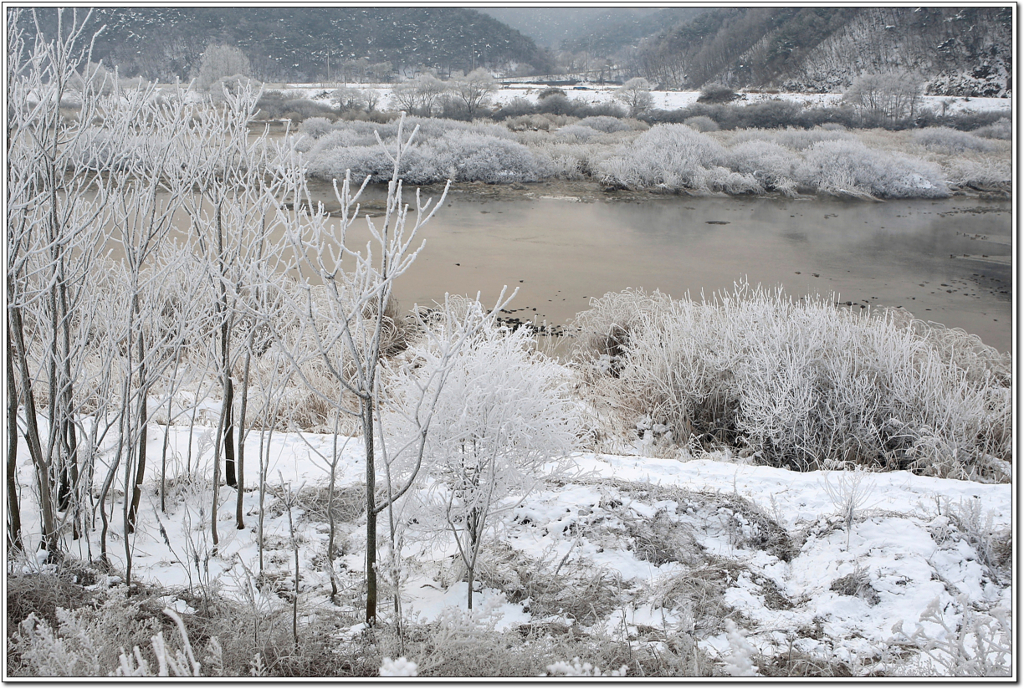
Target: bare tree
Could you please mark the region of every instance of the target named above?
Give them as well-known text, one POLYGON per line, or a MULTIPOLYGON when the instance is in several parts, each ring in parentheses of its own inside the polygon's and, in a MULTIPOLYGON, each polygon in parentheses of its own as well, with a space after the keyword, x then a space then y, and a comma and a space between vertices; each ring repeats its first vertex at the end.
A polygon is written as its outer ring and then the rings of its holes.
POLYGON ((919 107, 923 90, 923 81, 919 75, 901 72, 891 72, 880 74, 864 74, 856 78, 848 90, 844 93, 843 100, 851 105, 861 114, 884 123, 892 124, 912 118, 919 107))
POLYGON ((635 117, 653 106, 653 97, 650 93, 652 86, 644 77, 633 77, 615 91, 614 97, 624 103, 629 109, 630 116, 635 117))
POLYGON ((196 84, 202 91, 210 90, 212 85, 220 79, 237 75, 247 77, 251 76, 251 67, 248 59, 240 49, 234 46, 218 45, 209 45, 202 55, 196 78, 196 84))
POLYGON ((92 260, 104 243, 105 182, 82 153, 95 148, 91 120, 100 115, 97 80, 87 80, 78 118, 66 118, 59 108, 81 64, 89 64, 91 44, 85 43, 83 31, 88 15, 80 21, 79 13, 58 11, 56 40, 44 42, 38 30, 35 45, 29 51, 16 27, 9 34, 7 150, 8 155, 7 300, 9 374, 17 377, 18 383, 11 391, 18 395, 25 410, 23 434, 36 472, 43 529, 43 547, 52 555, 57 554, 58 510, 71 520, 73 538, 80 536, 79 455, 75 389, 82 376, 83 344, 88 327, 87 304, 92 260), (39 422, 35 397, 44 392, 49 415, 44 427, 39 422))
MULTIPOLYGON (((222 393, 222 405, 214 459, 213 515, 217 515, 220 475, 220 454, 223 450, 226 485, 236 488, 236 528, 244 528, 241 505, 244 488, 244 439, 250 363, 263 316, 261 288, 271 273, 282 270, 280 246, 275 247, 269 238, 282 222, 296 222, 279 216, 283 208, 281 198, 302 179, 302 170, 283 148, 276 150, 268 144, 266 127, 259 136, 250 137, 248 125, 255 113, 260 93, 247 87, 227 96, 221 108, 206 107, 197 117, 200 140, 193 144, 202 158, 192 176, 192 190, 184 204, 197 255, 202 257, 214 308, 215 327, 212 332, 222 393), (235 366, 239 363, 244 367, 236 401, 235 366)), ((216 518, 212 523, 214 547, 218 542, 216 518)))
POLYGON ((417 192, 414 221, 409 217, 409 205, 404 203, 399 172, 402 156, 414 138, 416 130, 406 139, 403 134, 404 117, 399 123, 395 152, 387 151, 394 164, 383 218, 376 221, 366 216, 370 240, 362 251, 349 246, 347 232, 358 216, 358 200, 366 185, 366 181, 353 195, 348 175, 339 187, 335 181, 335 194, 340 205, 336 224, 319 208, 291 231, 290 240, 307 276, 301 282, 301 298, 293 300, 290 307, 302 317, 303 337, 312 344, 313 355, 342 392, 332 397, 307 378, 302 366, 309 363, 298 348, 291 350, 296 372, 317 395, 336 412, 358 420, 364 443, 366 486, 366 621, 372 624, 377 613, 377 516, 408 491, 416 477, 416 471, 409 472, 403 486, 388 485, 385 493, 377 487, 378 458, 384 458, 375 439, 382 397, 380 377, 385 356, 404 347, 396 316, 391 309, 394 280, 406 272, 424 245, 416 242, 420 229, 431 219, 446 197, 447 187, 436 204, 421 201, 417 192))
POLYGON ((497 90, 497 82, 491 74, 485 68, 477 68, 465 76, 449 81, 450 90, 456 99, 464 108, 467 114, 471 118, 475 116, 487 102, 489 95, 497 90))

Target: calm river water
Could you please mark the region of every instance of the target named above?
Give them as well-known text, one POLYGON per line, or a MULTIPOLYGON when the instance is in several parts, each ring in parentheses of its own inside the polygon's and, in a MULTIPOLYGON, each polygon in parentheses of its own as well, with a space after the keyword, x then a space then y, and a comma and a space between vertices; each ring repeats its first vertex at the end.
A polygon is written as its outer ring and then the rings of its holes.
POLYGON ((584 203, 540 197, 506 201, 483 201, 455 191, 423 232, 428 244, 406 275, 396 282, 396 295, 404 306, 431 304, 446 293, 480 294, 484 303, 493 303, 503 285, 520 289, 511 307, 521 319, 562 325, 587 307, 591 298, 629 287, 658 290, 676 297, 709 295, 745 278, 753 285, 782 286, 793 297, 814 293, 864 305, 902 307, 918 318, 966 330, 1003 352, 1012 349, 1011 203, 962 198, 875 203, 751 198, 667 198, 636 203, 619 201, 584 203))
MULTIPOLYGON (((740 281, 781 288, 792 297, 815 294, 856 305, 899 307, 919 318, 978 335, 983 342, 1005 353, 1013 348, 1012 202, 960 197, 947 199, 878 202, 744 197, 650 197, 639 202, 558 196, 542 184, 513 200, 493 200, 464 189, 453 189, 433 220, 421 233, 427 244, 408 272, 395 282, 395 294, 403 308, 433 304, 447 293, 480 296, 485 305, 493 304, 504 286, 518 289, 510 317, 564 327, 596 297, 628 288, 659 290, 676 298, 708 298, 740 281)), ((310 179, 310 196, 332 210, 338 205, 330 184, 310 179)), ((361 247, 369 237, 361 219, 350 230, 351 247, 361 247)), ((380 208, 386 185, 369 185, 363 198, 380 208)), ((181 232, 189 225, 183 213, 176 217, 181 232)), ((414 188, 409 185, 405 200, 414 205, 414 188)))

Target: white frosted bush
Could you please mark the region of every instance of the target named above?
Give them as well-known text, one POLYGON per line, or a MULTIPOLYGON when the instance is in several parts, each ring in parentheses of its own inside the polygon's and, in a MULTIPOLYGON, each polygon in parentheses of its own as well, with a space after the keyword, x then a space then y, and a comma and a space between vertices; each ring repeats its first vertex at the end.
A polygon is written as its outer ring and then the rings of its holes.
POLYGON ((965 151, 972 151, 987 152, 997 148, 993 143, 973 134, 945 127, 926 127, 912 132, 912 141, 930 150, 945 153, 961 153, 965 151))
POLYGON ((732 140, 737 143, 753 140, 770 141, 796 151, 802 151, 817 143, 824 141, 857 140, 856 134, 841 129, 821 128, 809 129, 799 129, 790 127, 782 130, 749 129, 738 133, 732 140))
POLYGON ((331 123, 327 118, 319 117, 312 117, 304 120, 299 126, 299 132, 307 135, 313 139, 318 139, 331 131, 332 127, 331 123))
POLYGON ((1008 158, 998 158, 986 156, 980 159, 960 158, 954 159, 944 166, 944 172, 949 184, 955 186, 993 186, 1011 183, 1012 176, 1012 160, 1008 158))
POLYGON ((555 132, 555 136, 559 139, 565 141, 587 141, 593 137, 600 136, 601 132, 589 126, 577 123, 562 127, 555 132))
POLYGON ((576 124, 590 128, 605 133, 612 133, 620 131, 629 131, 633 129, 628 123, 619 118, 604 115, 600 116, 592 116, 581 119, 576 124))
POLYGON ((707 116, 703 115, 699 115, 685 119, 683 124, 699 132, 708 132, 717 131, 720 129, 718 124, 714 120, 707 116))
POLYGON ((937 164, 892 151, 880 151, 869 148, 859 141, 821 141, 812 145, 805 153, 804 161, 796 170, 798 181, 816 188, 821 192, 835 195, 872 196, 880 198, 944 198, 949 194, 937 164))
POLYGON ((569 454, 575 449, 579 427, 575 406, 568 396, 568 380, 561 366, 537 353, 527 327, 512 331, 488 325, 462 347, 438 392, 434 388, 443 382, 431 373, 437 368, 438 357, 435 340, 409 350, 416 363, 398 368, 387 387, 394 404, 385 414, 395 456, 392 472, 411 473, 420 460, 429 485, 418 497, 417 528, 451 536, 468 576, 469 605, 472 609, 473 574, 482 540, 495 525, 494 515, 514 508, 546 477, 564 472, 570 466, 569 454), (422 457, 399 454, 401 448, 416 447, 426 413, 430 415, 422 457), (434 401, 428 411, 419 404, 423 388, 434 401))
MULTIPOLYGON (((503 127, 485 123, 464 123, 447 120, 420 120, 421 127, 412 144, 404 153, 399 174, 408 184, 426 184, 451 179, 455 181, 511 182, 534 181, 548 174, 544 161, 536 156, 525 146, 515 141, 513 134, 503 127)), ((394 164, 376 141, 375 131, 389 147, 393 145, 397 125, 379 125, 362 121, 337 125, 328 133, 321 136, 306 152, 308 174, 321 179, 343 178, 346 170, 351 170, 353 179, 360 180, 369 176, 373 182, 382 182, 391 178, 394 164)), ((415 122, 420 118, 406 118, 415 122)))
POLYGON ((768 190, 777 190, 791 194, 796 167, 801 161, 799 156, 776 142, 753 139, 739 143, 731 148, 729 152, 730 165, 736 172, 752 175, 768 190))
POLYGON ((1005 140, 1011 140, 1013 131, 1011 119, 1003 117, 992 124, 980 127, 980 128, 973 130, 972 134, 976 136, 992 139, 1005 140))
POLYGON ((608 316, 594 317, 590 336, 596 342, 581 362, 606 375, 588 382, 595 391, 628 416, 622 427, 644 416, 669 427, 678 443, 744 448, 759 463, 805 470, 820 467, 828 459, 876 467, 908 469, 944 477, 1002 479, 993 467, 1013 457, 1009 358, 960 332, 933 327, 895 311, 851 312, 823 299, 807 298, 798 301, 741 284, 733 291, 701 303, 631 292, 607 295, 595 305, 608 316), (605 356, 616 357, 602 367, 605 356))
POLYGON ((532 149, 535 154, 543 157, 545 166, 551 176, 559 179, 574 180, 582 180, 588 178, 592 169, 592 163, 595 152, 592 145, 573 143, 556 143, 532 149))
POLYGON ((684 125, 672 124, 659 124, 640 135, 630 145, 622 146, 611 156, 599 164, 599 171, 607 180, 630 187, 640 188, 662 186, 672 188, 687 188, 704 191, 709 180, 708 168, 722 165, 726 157, 726 150, 716 141, 684 125))
POLYGON ((538 159, 526 146, 511 140, 469 132, 450 132, 432 146, 425 146, 424 154, 430 151, 440 168, 454 168, 457 181, 481 181, 489 183, 535 181, 546 175, 542 160, 538 159))

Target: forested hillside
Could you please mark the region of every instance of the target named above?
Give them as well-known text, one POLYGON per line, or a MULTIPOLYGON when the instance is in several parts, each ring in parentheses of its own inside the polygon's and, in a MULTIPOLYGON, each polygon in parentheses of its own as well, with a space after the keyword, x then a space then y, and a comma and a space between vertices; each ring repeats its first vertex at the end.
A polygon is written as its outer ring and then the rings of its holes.
POLYGON ((829 8, 724 8, 712 10, 649 36, 622 58, 633 71, 667 88, 682 87, 696 88, 710 82, 722 82, 735 87, 780 87, 790 90, 834 91, 846 88, 857 75, 865 72, 916 71, 926 79, 928 93, 965 96, 1004 96, 1012 89, 1012 9, 992 7, 954 8, 875 8, 833 7, 829 8))
MULTIPOLYGON (((455 70, 469 71, 482 65, 526 73, 550 71, 549 58, 530 38, 475 10, 455 8, 258 7, 254 8, 198 7, 96 7, 90 22, 92 30, 107 26, 94 46, 93 60, 118 67, 122 75, 164 80, 188 77, 198 65, 201 54, 211 42, 239 46, 249 58, 256 78, 273 81, 321 81, 326 79, 329 59, 332 79, 351 81, 374 76, 381 79, 393 71, 407 71, 422 65, 436 69, 444 76, 455 70)), ((56 11, 46 7, 38 12, 43 33, 52 34, 56 27, 56 11)), ((28 34, 35 32, 30 13, 21 18, 28 34)))

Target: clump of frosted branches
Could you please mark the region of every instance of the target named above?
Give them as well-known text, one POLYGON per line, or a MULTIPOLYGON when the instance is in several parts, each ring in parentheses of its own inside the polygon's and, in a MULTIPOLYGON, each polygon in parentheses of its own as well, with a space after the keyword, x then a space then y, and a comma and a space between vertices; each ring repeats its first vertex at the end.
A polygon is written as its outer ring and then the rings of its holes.
POLYGON ((657 293, 649 296, 634 290, 607 295, 594 304, 601 313, 621 310, 614 338, 615 366, 608 365, 608 337, 603 344, 600 332, 583 332, 580 358, 588 390, 629 428, 643 416, 669 427, 678 443, 708 447, 734 447, 763 464, 806 470, 821 468, 829 460, 951 477, 1003 480, 1012 445, 1009 358, 963 332, 930 326, 897 311, 852 312, 819 298, 790 299, 780 293, 743 285, 707 301, 673 300, 657 293))

